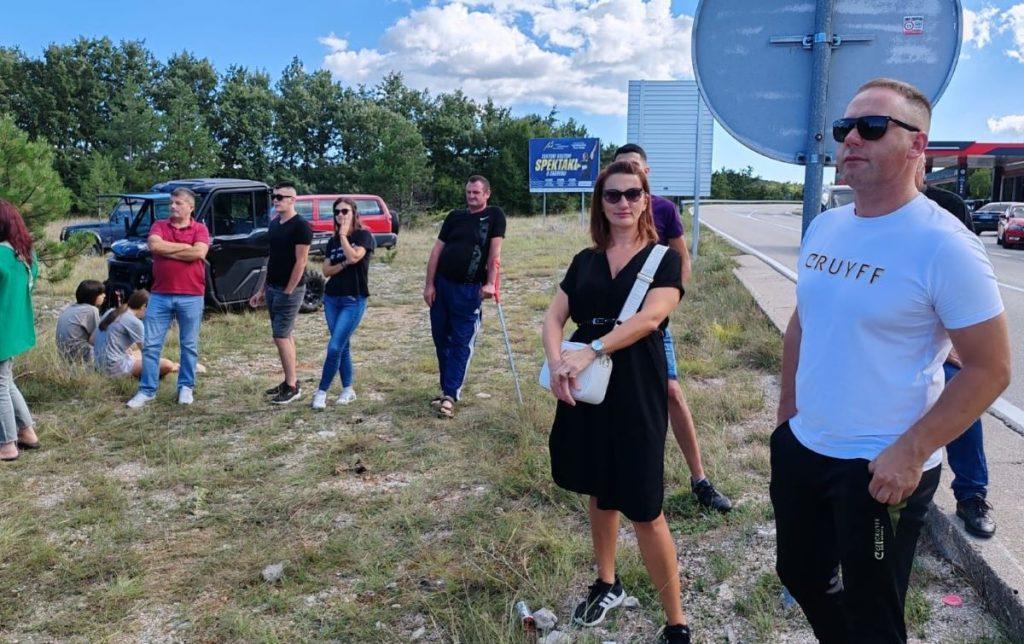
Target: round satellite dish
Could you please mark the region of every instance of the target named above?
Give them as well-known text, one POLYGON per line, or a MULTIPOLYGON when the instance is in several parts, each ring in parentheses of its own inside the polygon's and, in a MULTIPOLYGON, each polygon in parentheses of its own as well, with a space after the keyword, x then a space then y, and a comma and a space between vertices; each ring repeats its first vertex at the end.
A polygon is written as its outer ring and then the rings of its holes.
MULTIPOLYGON (((814 0, 700 0, 696 11, 692 42, 695 76, 702 95, 718 122, 734 137, 755 151, 783 162, 804 164, 812 82, 812 47, 816 6, 814 0)), ((873 78, 888 77, 912 83, 935 103, 950 82, 960 50, 962 33, 962 13, 959 0, 836 0, 832 24, 833 47, 828 82, 827 121, 840 118, 857 88, 873 78)), ((836 147, 830 132, 824 132, 826 163, 833 163, 836 147)))

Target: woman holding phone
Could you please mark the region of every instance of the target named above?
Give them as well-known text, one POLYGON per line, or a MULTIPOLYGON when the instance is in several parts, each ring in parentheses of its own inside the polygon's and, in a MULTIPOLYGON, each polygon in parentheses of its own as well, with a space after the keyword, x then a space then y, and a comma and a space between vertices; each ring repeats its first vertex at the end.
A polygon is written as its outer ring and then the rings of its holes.
POLYGON ((343 389, 336 404, 348 405, 357 398, 353 385, 354 374, 349 342, 364 314, 369 296, 368 283, 368 264, 375 247, 373 235, 363 227, 359 218, 355 201, 347 197, 340 197, 333 204, 334 235, 328 242, 325 252, 324 275, 329 278, 325 286, 324 305, 325 316, 331 335, 318 389, 313 396, 312 407, 321 410, 326 408, 327 393, 336 374, 340 375, 343 389))

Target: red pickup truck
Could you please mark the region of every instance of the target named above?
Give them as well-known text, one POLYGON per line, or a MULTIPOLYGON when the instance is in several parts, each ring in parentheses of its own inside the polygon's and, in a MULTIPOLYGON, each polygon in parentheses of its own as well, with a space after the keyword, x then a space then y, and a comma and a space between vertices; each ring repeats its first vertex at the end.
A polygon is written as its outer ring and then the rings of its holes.
POLYGON ((314 232, 314 239, 311 250, 322 253, 329 239, 333 234, 333 218, 332 203, 341 196, 354 200, 363 226, 373 234, 377 246, 391 249, 396 245, 399 222, 397 216, 392 214, 384 200, 377 195, 357 194, 314 194, 296 196, 295 211, 310 222, 314 232))

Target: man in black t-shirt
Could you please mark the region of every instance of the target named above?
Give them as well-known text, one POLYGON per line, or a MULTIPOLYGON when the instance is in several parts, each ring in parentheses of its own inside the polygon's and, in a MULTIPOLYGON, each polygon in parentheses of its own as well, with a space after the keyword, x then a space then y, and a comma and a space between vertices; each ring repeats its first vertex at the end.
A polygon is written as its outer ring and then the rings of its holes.
POLYGON ((502 242, 506 227, 505 216, 501 209, 487 204, 490 197, 490 187, 487 178, 473 174, 466 183, 467 208, 452 210, 445 219, 428 261, 423 297, 430 309, 431 329, 439 364, 441 393, 431 402, 440 416, 450 418, 454 412, 454 402, 458 401, 481 321, 481 299, 494 297, 502 242))
MULTIPOLYGON (((946 445, 947 461, 954 475, 951 485, 957 504, 956 514, 964 521, 965 530, 975 536, 986 539, 994 535, 996 527, 994 518, 990 513, 992 507, 987 500, 988 474, 986 455, 984 451, 982 422, 979 417, 958 437, 946 445)), ((916 187, 928 198, 961 221, 967 229, 976 234, 971 217, 964 201, 958 194, 925 184, 925 159, 923 155, 917 169, 916 187)), ((962 366, 956 351, 951 351, 943 366, 946 384, 958 374, 962 366)))
POLYGON ((265 286, 250 299, 250 305, 256 307, 266 302, 271 322, 273 339, 278 351, 284 374, 284 381, 265 392, 272 397, 270 402, 276 404, 286 404, 302 396, 296 375, 296 352, 293 334, 294 323, 305 294, 305 270, 313 234, 311 227, 305 219, 297 215, 295 208, 296 189, 292 183, 279 183, 273 188, 272 197, 276 215, 269 224, 269 258, 265 278, 265 286))

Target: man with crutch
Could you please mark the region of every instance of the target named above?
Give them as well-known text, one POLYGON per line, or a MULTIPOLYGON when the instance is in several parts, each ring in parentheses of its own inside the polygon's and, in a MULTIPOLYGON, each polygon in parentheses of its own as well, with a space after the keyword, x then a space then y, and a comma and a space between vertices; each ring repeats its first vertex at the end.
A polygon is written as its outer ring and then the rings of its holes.
POLYGON ((506 227, 505 215, 500 208, 488 205, 490 186, 487 178, 474 174, 467 181, 465 189, 467 208, 453 210, 446 216, 428 261, 423 297, 430 310, 431 331, 438 359, 440 392, 431 402, 440 418, 453 417, 481 324, 481 305, 483 299, 494 297, 501 247, 506 227))

